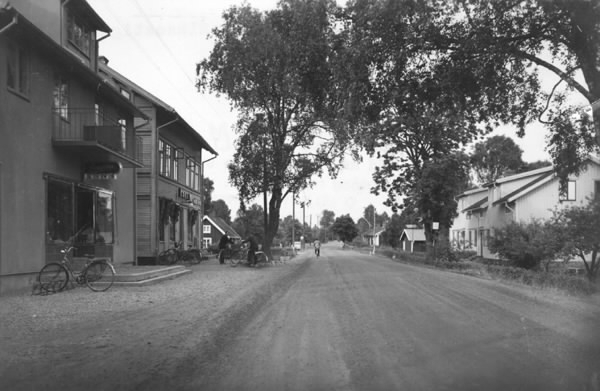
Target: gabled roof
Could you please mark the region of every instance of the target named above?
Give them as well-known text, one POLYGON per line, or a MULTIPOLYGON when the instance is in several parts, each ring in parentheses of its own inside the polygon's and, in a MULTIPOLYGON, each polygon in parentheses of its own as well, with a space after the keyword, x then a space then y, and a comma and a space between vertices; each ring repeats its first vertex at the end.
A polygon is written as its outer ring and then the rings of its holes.
POLYGON ((456 200, 457 199, 471 195, 483 192, 487 192, 487 189, 483 187, 476 187, 478 188, 474 188, 467 190, 460 194, 456 196, 456 200))
POLYGON ((173 115, 178 123, 182 125, 185 130, 195 138, 202 148, 208 151, 214 155, 219 155, 196 130, 191 126, 179 115, 175 109, 135 83, 112 68, 108 66, 108 58, 101 56, 98 61, 99 65, 99 70, 108 76, 113 79, 113 83, 120 85, 132 90, 137 94, 148 100, 158 109, 165 113, 173 115))
POLYGON ((488 204, 488 202, 487 204, 488 199, 487 195, 481 199, 473 204, 462 210, 463 213, 487 208, 488 204))
POLYGON ((405 228, 402 233, 400 237, 400 241, 401 240, 405 237, 410 241, 426 241, 425 233, 424 229, 420 228, 405 228))
POLYGON ((206 220, 209 222, 223 234, 227 233, 232 239, 241 239, 241 236, 228 224, 221 218, 212 216, 205 215, 202 221, 206 220))
POLYGON ((554 166, 547 166, 541 168, 512 175, 507 176, 499 178, 493 182, 489 182, 483 185, 483 187, 490 187, 504 183, 525 178, 542 174, 543 175, 554 171, 554 166))
POLYGON ((551 180, 555 177, 553 171, 549 171, 531 181, 526 184, 503 197, 493 202, 493 206, 507 202, 512 202, 517 199, 525 195, 544 184, 551 180))

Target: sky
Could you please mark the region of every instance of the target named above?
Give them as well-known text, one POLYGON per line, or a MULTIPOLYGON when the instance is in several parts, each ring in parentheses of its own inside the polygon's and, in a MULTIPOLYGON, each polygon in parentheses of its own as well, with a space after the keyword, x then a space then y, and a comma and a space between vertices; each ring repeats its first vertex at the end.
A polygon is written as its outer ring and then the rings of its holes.
MULTIPOLYGON (((235 218, 239 205, 237 190, 229 184, 227 167, 234 153, 236 115, 226 98, 198 92, 195 87, 195 65, 209 55, 215 41, 208 37, 212 29, 221 25, 223 11, 234 5, 240 5, 243 1, 233 0, 172 0, 168 2, 155 0, 87 0, 113 31, 110 36, 100 42, 100 55, 107 57, 111 67, 174 108, 218 153, 218 157, 205 164, 205 175, 214 181, 215 188, 211 198, 224 200, 232 211, 232 218, 235 218)), ((376 159, 365 156, 362 162, 355 162, 350 158, 346 159, 344 167, 335 180, 326 175, 316 180, 316 185, 298 195, 298 200, 308 203, 304 215, 306 223, 317 224, 324 209, 334 211, 335 215, 350 214, 355 221, 359 219, 366 207, 371 204, 375 206, 377 213, 387 212, 391 216, 391 209, 383 205, 385 195, 374 196, 369 190, 374 186, 372 174, 378 163, 376 159)), ((524 138, 518 140, 514 129, 508 126, 500 128, 494 133, 513 137, 524 152, 522 157, 525 161, 550 160, 545 148, 545 132, 539 125, 532 125, 524 138)), ((246 0, 250 5, 261 10, 276 8, 277 0, 246 0)), ((292 214, 291 196, 282 205, 281 218, 292 214)), ((296 218, 302 221, 302 210, 296 205, 296 218)), ((262 198, 255 201, 262 205, 262 198)), ((206 153, 204 161, 211 155, 206 153)))

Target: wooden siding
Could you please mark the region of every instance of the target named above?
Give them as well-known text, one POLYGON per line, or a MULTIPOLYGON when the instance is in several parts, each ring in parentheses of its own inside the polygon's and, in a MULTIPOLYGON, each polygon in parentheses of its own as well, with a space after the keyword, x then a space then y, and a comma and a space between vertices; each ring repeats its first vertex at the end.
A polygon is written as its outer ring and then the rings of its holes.
POLYGON ((153 255, 152 236, 151 209, 151 200, 148 198, 142 198, 138 197, 137 204, 137 246, 138 256, 146 256, 153 255))

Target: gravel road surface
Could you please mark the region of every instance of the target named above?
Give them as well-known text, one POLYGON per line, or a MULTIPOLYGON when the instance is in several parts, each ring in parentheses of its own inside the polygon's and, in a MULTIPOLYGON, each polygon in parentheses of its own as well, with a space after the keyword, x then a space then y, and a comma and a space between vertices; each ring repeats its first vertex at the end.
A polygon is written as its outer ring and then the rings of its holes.
POLYGON ((600 390, 600 297, 578 298, 399 263, 387 259, 325 245, 320 259, 307 252, 286 264, 258 269, 224 267, 211 262, 195 266, 192 274, 151 287, 114 289, 100 295, 83 288, 49 296, 24 296, 0 298, 0 389, 13 390, 452 390, 600 390))

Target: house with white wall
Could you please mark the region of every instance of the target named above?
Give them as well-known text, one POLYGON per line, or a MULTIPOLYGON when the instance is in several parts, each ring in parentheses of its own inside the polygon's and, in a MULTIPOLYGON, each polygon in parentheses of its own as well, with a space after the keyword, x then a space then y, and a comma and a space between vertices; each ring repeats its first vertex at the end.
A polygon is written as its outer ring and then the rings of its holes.
POLYGON ((554 210, 579 205, 585 205, 591 197, 600 197, 600 159, 591 156, 579 174, 570 176, 565 190, 561 191, 553 166, 546 167, 500 178, 495 181, 465 192, 457 196, 459 215, 454 221, 451 231, 451 242, 455 248, 473 250, 480 256, 488 258, 496 258, 488 249, 488 240, 493 231, 513 221, 526 223, 536 219, 550 219, 554 210))

